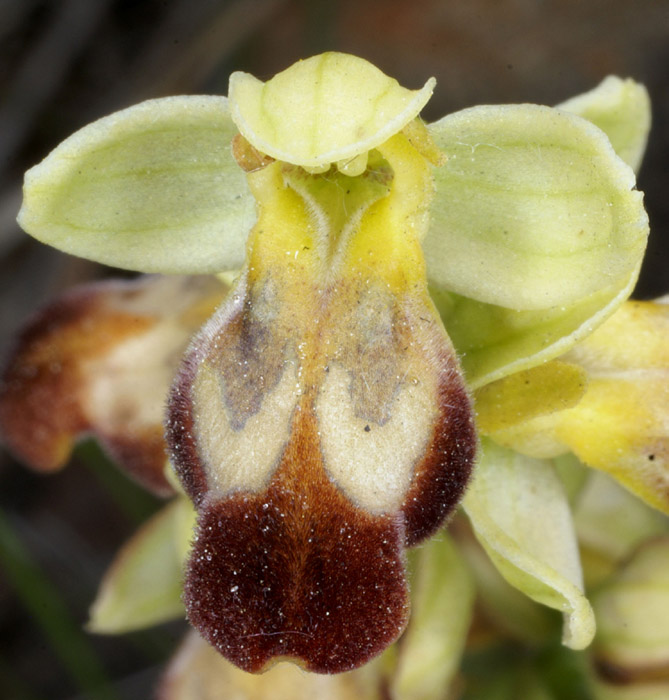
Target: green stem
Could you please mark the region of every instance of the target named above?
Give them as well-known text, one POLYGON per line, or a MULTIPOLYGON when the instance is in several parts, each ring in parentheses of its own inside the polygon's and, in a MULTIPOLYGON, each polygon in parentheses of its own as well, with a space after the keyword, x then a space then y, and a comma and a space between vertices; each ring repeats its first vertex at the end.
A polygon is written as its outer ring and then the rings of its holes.
POLYGON ((0 565, 8 582, 12 585, 21 601, 33 617, 50 643, 53 650, 79 689, 91 700, 119 700, 110 685, 102 666, 91 647, 91 643, 73 620, 64 601, 44 576, 15 532, 7 516, 0 509, 0 565))

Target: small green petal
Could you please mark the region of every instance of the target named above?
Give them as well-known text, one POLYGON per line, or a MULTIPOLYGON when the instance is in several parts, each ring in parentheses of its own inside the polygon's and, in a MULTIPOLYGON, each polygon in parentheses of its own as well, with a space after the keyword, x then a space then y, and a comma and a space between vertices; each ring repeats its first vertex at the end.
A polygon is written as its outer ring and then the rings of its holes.
POLYGON ((309 168, 321 168, 331 163, 352 160, 384 142, 415 118, 431 96, 435 83, 432 77, 421 90, 413 91, 402 88, 397 82, 363 59, 343 53, 329 52, 296 63, 264 84, 249 74, 239 72, 231 74, 229 92, 231 115, 240 132, 255 148, 279 160, 309 168))
POLYGON ((69 253, 117 267, 148 272, 179 273, 210 273, 242 267, 246 237, 255 220, 255 206, 243 173, 232 157, 230 142, 237 131, 230 118, 226 97, 182 96, 147 101, 94 122, 68 138, 43 161, 26 173, 23 205, 18 219, 21 226, 36 239, 69 253))
POLYGON ((593 90, 574 97, 558 105, 557 108, 576 114, 593 123, 605 132, 616 152, 633 170, 638 171, 646 147, 651 121, 651 111, 649 95, 644 86, 630 79, 623 80, 615 76, 608 76, 593 90))
POLYGON ((186 498, 178 498, 163 509, 143 526, 122 548, 102 581, 97 597, 91 608, 88 628, 94 632, 108 634, 120 633, 143 628, 172 619, 186 616, 181 600, 182 586, 182 543, 188 522, 194 523, 192 506, 186 498))
POLYGON ((464 535, 457 530, 458 534, 458 545, 470 569, 474 573, 477 596, 477 603, 487 619, 501 632, 524 644, 538 646, 555 639, 559 633, 559 616, 555 617, 555 612, 531 600, 518 589, 508 583, 491 561, 489 557, 471 533, 464 535))
POLYGON ((470 386, 475 389, 516 372, 520 372, 565 353, 589 334, 615 311, 628 297, 637 281, 639 265, 623 285, 617 284, 604 288, 566 307, 559 306, 540 310, 517 311, 432 289, 432 296, 457 351, 470 386))
POLYGON ((458 551, 451 540, 444 534, 434 538, 412 553, 410 564, 415 573, 412 582, 412 615, 410 624, 401 641, 397 669, 391 683, 393 694, 399 700, 441 700, 457 672, 470 623, 474 600, 474 588, 472 579, 458 551))
POLYGON ((483 440, 481 460, 474 481, 463 502, 477 537, 507 581, 538 602, 561 611, 564 615, 563 644, 574 649, 586 648, 596 632, 592 610, 583 593, 582 576, 577 544, 568 503, 559 479, 549 464, 508 451, 489 440, 483 440))
POLYGON ((432 225, 423 243, 431 284, 480 301, 521 311, 571 305, 609 286, 624 287, 643 256, 649 226, 632 170, 616 155, 604 133, 585 120, 568 113, 535 105, 476 107, 453 114, 428 127, 433 138, 449 159, 434 172, 437 190, 431 209, 432 225))

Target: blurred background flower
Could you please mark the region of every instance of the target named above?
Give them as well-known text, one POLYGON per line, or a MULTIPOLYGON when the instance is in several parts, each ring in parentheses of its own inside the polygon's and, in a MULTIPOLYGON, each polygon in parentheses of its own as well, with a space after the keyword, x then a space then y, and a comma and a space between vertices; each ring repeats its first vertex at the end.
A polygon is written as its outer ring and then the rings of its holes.
MULTIPOLYGON (((437 78, 436 93, 423 114, 427 121, 473 104, 527 101, 552 105, 595 86, 607 73, 632 77, 648 86, 654 111, 650 141, 638 185, 645 192, 652 233, 636 297, 654 298, 668 291, 669 207, 669 1, 645 0, 643 7, 620 0, 551 0, 536 3, 519 0, 422 1, 218 0, 4 0, 0 5, 1 100, 0 105, 0 352, 4 351, 20 323, 41 303, 76 283, 108 276, 104 267, 56 252, 22 234, 15 223, 23 172, 79 127, 103 115, 145 99, 174 94, 226 93, 229 72, 242 69, 265 79, 302 57, 332 49, 362 55, 408 88, 418 88, 430 74, 437 78)), ((165 663, 187 626, 177 623, 123 637, 96 637, 81 631, 100 578, 121 543, 159 505, 108 465, 93 444, 80 446, 73 467, 48 479, 31 474, 0 453, 0 698, 148 698, 165 663)), ((630 564, 603 592, 596 603, 615 629, 613 610, 623 583, 642 565, 630 564)), ((596 648, 602 669, 630 662, 623 640, 616 645, 607 640, 605 628, 596 648)), ((525 697, 547 697, 529 671, 509 681, 509 688, 524 688, 525 697)), ((507 605, 499 602, 501 588, 480 603, 500 615, 507 605)), ((602 543, 591 543, 593 560, 606 559, 602 543)), ((598 531, 585 521, 580 534, 598 531)), ((486 639, 485 625, 473 641, 486 639)))

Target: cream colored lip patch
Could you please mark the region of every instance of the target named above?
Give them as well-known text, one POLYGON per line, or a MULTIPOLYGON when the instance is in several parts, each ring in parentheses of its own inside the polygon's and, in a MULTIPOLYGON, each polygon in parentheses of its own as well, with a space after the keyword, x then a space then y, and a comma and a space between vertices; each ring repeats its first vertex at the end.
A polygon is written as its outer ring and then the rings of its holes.
POLYGON ((286 364, 278 384, 265 395, 259 410, 247 419, 243 428, 237 430, 232 427, 231 416, 223 397, 222 385, 224 381, 209 364, 203 364, 197 376, 193 392, 193 407, 199 447, 201 451, 210 489, 221 496, 237 490, 257 492, 265 488, 280 458, 285 444, 290 436, 291 418, 298 397, 297 382, 294 365, 286 364))
POLYGON ((432 433, 435 418, 434 393, 420 385, 405 384, 390 401, 390 418, 382 425, 355 414, 349 390, 350 380, 349 374, 342 367, 335 365, 330 367, 316 404, 316 410, 321 428, 321 442, 326 472, 354 503, 372 513, 392 512, 400 508, 410 485, 415 463, 422 457, 432 433))

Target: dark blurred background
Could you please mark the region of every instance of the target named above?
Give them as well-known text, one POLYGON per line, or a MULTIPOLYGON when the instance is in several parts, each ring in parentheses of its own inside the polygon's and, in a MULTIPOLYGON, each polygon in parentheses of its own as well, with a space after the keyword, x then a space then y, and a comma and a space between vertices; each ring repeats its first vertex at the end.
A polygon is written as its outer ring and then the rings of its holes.
MULTIPOLYGON (((0 0, 0 353, 20 323, 40 303, 75 283, 111 274, 106 268, 52 251, 24 236, 15 223, 23 172, 75 130, 100 116, 148 98, 175 94, 226 93, 230 71, 246 70, 265 80, 300 58, 334 48, 367 58, 406 87, 417 88, 431 75, 437 78, 437 91, 422 115, 430 122, 446 113, 479 103, 528 102, 553 104, 591 88, 611 73, 645 82, 653 103, 653 125, 648 152, 639 179, 651 220, 651 243, 636 296, 647 298, 669 292, 669 0, 466 0, 139 0, 0 0)), ((126 637, 104 638, 79 633, 99 579, 118 547, 158 505, 108 466, 93 445, 85 444, 66 471, 47 477, 32 475, 0 451, 0 699, 149 698, 163 665, 185 628, 179 623, 126 637)))

